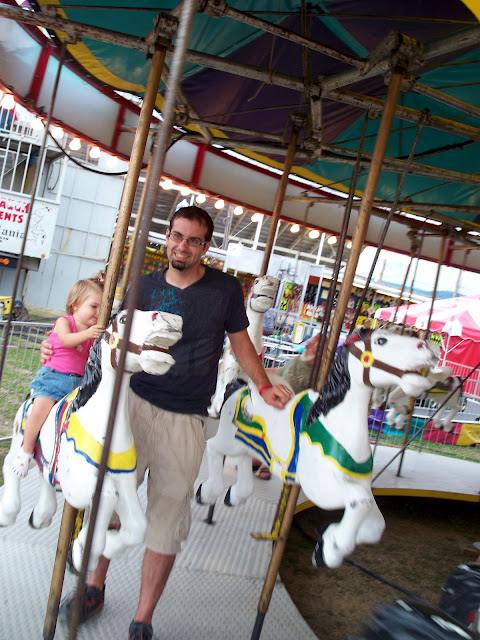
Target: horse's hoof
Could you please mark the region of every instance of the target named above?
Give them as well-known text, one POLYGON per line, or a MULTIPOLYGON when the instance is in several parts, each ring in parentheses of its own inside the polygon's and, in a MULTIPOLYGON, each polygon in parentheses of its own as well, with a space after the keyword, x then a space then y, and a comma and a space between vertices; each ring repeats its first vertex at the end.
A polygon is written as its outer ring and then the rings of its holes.
POLYGON ((233 506, 231 502, 231 487, 229 487, 224 499, 224 504, 227 506, 231 507, 233 506))
POLYGON ((49 527, 52 521, 52 517, 46 520, 42 521, 38 524, 35 524, 34 520, 35 508, 31 513, 29 518, 28 523, 32 528, 37 530, 43 528, 49 527))
POLYGON ((323 541, 321 538, 316 544, 314 550, 312 554, 312 565, 317 568, 324 568, 327 566, 323 558, 323 541))
POLYGON ((75 568, 73 561, 73 556, 72 547, 70 547, 67 553, 66 562, 70 573, 76 576, 80 576, 80 572, 75 568))
POLYGON ((201 505, 203 505, 201 494, 202 484, 200 484, 196 492, 195 497, 197 503, 201 505))
POLYGON ((312 563, 314 567, 320 568, 324 568, 327 566, 324 560, 323 555, 323 535, 329 525, 324 524, 317 528, 315 530, 319 538, 315 546, 312 556, 312 563))

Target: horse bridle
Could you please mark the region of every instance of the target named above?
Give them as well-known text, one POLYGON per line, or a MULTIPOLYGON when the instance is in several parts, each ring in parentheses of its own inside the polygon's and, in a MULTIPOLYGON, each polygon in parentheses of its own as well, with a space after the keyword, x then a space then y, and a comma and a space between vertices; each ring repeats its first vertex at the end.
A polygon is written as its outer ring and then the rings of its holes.
MULTIPOLYGON (((125 345, 125 341, 120 336, 118 332, 118 325, 116 317, 111 324, 112 331, 105 330, 103 337, 111 349, 111 365, 113 369, 117 369, 117 349, 123 349, 125 345)), ((139 355, 144 351, 156 351, 169 354, 169 350, 165 348, 154 345, 147 344, 139 345, 128 340, 127 345, 127 351, 139 355)))
POLYGON ((360 361, 364 368, 363 373, 363 380, 364 384, 373 387, 373 386, 370 380, 370 368, 377 368, 401 378, 404 375, 409 373, 414 374, 421 375, 421 372, 417 370, 404 370, 385 363, 379 360, 374 358, 371 349, 371 340, 372 330, 367 330, 364 338, 359 337, 357 340, 347 341, 345 345, 349 352, 360 361), (362 351, 355 343, 360 340, 364 342, 364 350, 362 351))

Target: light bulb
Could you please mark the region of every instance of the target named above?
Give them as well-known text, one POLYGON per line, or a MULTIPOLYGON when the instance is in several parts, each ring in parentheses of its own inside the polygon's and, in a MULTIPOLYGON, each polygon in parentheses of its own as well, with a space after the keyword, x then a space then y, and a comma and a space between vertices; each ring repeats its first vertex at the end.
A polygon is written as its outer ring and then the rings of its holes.
POLYGON ((173 184, 172 180, 168 179, 166 179, 161 185, 163 189, 168 190, 172 189, 173 185, 173 184))
POLYGON ((187 187, 185 186, 180 189, 180 194, 183 196, 188 196, 190 193, 190 189, 187 187))
POLYGON ((236 206, 233 211, 233 214, 238 216, 243 214, 243 208, 240 206, 236 206))
POLYGON ((202 204, 206 202, 206 196, 203 194, 198 194, 195 199, 198 204, 202 204))
POLYGON ((92 159, 96 159, 100 157, 101 153, 101 151, 99 147, 98 146, 94 146, 90 148, 89 155, 92 159))
POLYGON ((337 243, 337 237, 335 236, 330 236, 327 241, 327 242, 329 245, 333 245, 337 243))
POLYGON ((14 108, 15 106, 15 101, 14 96, 10 93, 5 93, 1 102, 1 107, 5 109, 6 110, 10 110, 14 108))
POLYGON ((62 128, 58 126, 53 126, 51 130, 51 134, 54 139, 59 140, 63 138, 64 132, 62 128))
POLYGON ((262 214, 258 213, 254 213, 251 218, 251 221, 254 222, 259 222, 262 218, 262 214))
POLYGON ((309 238, 313 239, 317 239, 320 235, 320 233, 318 230, 312 229, 308 234, 309 238))
POLYGON ((77 151, 81 149, 81 142, 79 138, 73 138, 69 144, 69 148, 73 151, 77 151))
POLYGON ((118 160, 116 156, 112 155, 111 154, 108 158, 106 163, 108 168, 115 168, 117 165, 118 164, 118 160))
POLYGON ((351 249, 352 247, 352 241, 350 240, 346 242, 346 247, 347 249, 351 249))
POLYGON ((36 131, 43 129, 44 125, 43 121, 40 118, 36 117, 38 118, 33 118, 31 124, 33 130, 38 130, 36 131))
POLYGON ((224 208, 225 204, 224 200, 222 199, 220 199, 215 202, 214 207, 218 210, 220 210, 224 208))
POLYGON ((297 224, 293 224, 290 229, 290 232, 293 233, 298 233, 300 229, 300 226, 297 224))

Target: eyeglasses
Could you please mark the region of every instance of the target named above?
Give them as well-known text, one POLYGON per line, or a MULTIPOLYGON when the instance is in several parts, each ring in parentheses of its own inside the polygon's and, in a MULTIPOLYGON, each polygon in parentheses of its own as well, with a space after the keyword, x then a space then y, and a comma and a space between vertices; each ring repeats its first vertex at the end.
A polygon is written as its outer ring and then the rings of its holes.
POLYGON ((169 229, 168 231, 170 239, 174 242, 180 244, 184 239, 187 243, 187 245, 194 247, 202 247, 206 245, 209 241, 203 241, 198 238, 192 237, 185 238, 182 234, 175 231, 169 229))

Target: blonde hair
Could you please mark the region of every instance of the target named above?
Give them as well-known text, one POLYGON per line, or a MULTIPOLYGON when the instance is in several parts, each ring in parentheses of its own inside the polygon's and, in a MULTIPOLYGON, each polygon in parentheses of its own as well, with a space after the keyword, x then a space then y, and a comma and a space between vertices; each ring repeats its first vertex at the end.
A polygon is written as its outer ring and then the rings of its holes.
POLYGON ((91 278, 87 278, 78 281, 73 285, 68 294, 66 304, 66 310, 68 315, 73 315, 74 311, 74 308, 82 304, 89 295, 99 293, 101 297, 103 290, 103 284, 98 281, 91 278))

